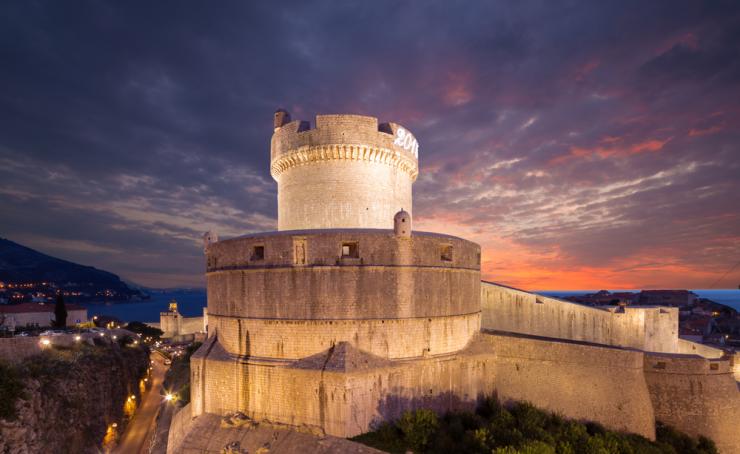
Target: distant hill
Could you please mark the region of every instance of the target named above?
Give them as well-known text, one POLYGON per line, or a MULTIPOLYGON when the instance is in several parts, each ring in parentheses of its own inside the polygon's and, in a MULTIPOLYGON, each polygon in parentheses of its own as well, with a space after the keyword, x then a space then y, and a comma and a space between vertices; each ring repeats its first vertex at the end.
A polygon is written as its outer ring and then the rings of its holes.
POLYGON ((50 256, 6 239, 0 238, 0 282, 13 284, 26 283, 49 283, 54 287, 79 293, 78 298, 72 298, 82 300, 103 297, 113 300, 125 300, 146 296, 141 290, 129 286, 115 274, 89 266, 82 265, 50 256))

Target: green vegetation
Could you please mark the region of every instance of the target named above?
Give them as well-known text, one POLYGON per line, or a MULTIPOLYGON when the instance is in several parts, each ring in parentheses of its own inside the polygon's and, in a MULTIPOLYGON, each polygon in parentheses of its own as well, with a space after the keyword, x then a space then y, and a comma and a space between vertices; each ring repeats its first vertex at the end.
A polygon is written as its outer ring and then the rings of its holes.
POLYGON ((356 437, 352 440, 393 453, 402 453, 411 448, 414 452, 441 453, 457 452, 505 454, 712 454, 717 453, 713 441, 702 437, 697 440, 666 426, 658 425, 657 440, 653 442, 638 435, 610 431, 595 423, 582 423, 565 419, 559 415, 540 410, 528 403, 517 403, 508 408, 504 407, 494 398, 485 399, 475 412, 455 412, 439 417, 432 411, 423 409, 404 413, 400 419, 393 423, 384 423, 376 430, 356 437))
POLYGON ((66 323, 68 314, 62 293, 61 292, 57 294, 56 299, 54 310, 55 316, 54 326, 58 328, 66 328, 67 324, 66 323))
POLYGON ((15 406, 16 399, 23 397, 23 385, 15 369, 1 362, 0 363, 0 419, 12 420, 17 417, 15 406))
POLYGON ((135 333, 140 334, 142 339, 151 338, 155 341, 160 339, 160 337, 163 333, 163 331, 157 328, 155 328, 138 321, 131 321, 126 325, 126 329, 135 333))

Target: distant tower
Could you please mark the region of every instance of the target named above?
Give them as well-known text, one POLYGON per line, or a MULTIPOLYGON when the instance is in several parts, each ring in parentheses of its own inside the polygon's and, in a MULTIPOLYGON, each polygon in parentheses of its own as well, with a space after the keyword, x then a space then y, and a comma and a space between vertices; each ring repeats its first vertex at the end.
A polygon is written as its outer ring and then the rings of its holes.
POLYGON ((411 215, 403 209, 394 215, 394 233, 398 236, 409 238, 411 237, 411 232, 412 228, 411 221, 411 215))
POLYGON ((271 143, 271 174, 278 184, 278 230, 293 230, 343 228, 372 228, 391 229, 393 216, 400 206, 412 211, 412 185, 418 174, 418 142, 408 130, 395 123, 379 124, 377 118, 357 115, 317 115, 315 128, 309 129, 307 122, 291 121, 287 112, 279 109, 275 115, 275 130, 271 143))

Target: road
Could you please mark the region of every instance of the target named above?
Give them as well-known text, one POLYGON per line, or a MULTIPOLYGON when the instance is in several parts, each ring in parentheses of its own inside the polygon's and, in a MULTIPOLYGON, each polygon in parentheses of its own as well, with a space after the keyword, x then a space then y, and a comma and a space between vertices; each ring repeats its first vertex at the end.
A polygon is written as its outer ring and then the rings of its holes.
POLYGON ((156 427, 156 417, 159 406, 162 401, 161 394, 161 386, 166 372, 169 368, 169 366, 164 365, 162 356, 153 351, 150 357, 154 362, 153 368, 150 378, 152 382, 151 388, 142 396, 143 402, 136 411, 132 419, 128 425, 122 437, 118 446, 114 451, 115 454, 144 454, 148 452, 149 447, 149 443, 156 427))

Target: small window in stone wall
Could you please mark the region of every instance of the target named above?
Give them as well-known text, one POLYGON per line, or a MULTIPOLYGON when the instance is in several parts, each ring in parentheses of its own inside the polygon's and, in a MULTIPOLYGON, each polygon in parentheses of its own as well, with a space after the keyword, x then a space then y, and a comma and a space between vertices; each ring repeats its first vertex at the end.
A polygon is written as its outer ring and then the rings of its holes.
POLYGON ((294 248, 293 261, 294 265, 306 265, 306 240, 302 238, 294 238, 293 242, 294 248))
POLYGON ((342 248, 341 252, 342 254, 342 258, 359 258, 359 250, 357 242, 342 242, 342 248))
POLYGON ((443 245, 441 248, 441 260, 444 261, 453 261, 453 249, 452 245, 443 245))
POLYGON ((264 258, 264 254, 265 250, 264 246, 260 245, 253 247, 253 251, 252 253, 251 260, 263 260, 264 258))

